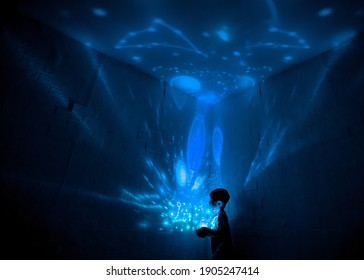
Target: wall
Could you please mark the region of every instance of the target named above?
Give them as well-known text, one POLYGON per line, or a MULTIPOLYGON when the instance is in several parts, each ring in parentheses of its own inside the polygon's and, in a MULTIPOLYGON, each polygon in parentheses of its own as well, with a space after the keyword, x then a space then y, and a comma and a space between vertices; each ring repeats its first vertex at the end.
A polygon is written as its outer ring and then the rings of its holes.
POLYGON ((208 240, 198 239, 190 226, 186 231, 181 227, 177 230, 168 224, 162 224, 169 212, 176 208, 176 197, 185 198, 192 194, 176 187, 179 175, 175 167, 179 161, 190 168, 182 179, 193 185, 194 175, 208 173, 211 118, 210 109, 193 98, 175 90, 138 70, 116 61, 33 20, 15 14, 11 21, 4 25, 1 35, 1 146, 1 209, 4 216, 2 223, 2 243, 11 246, 2 246, 1 258, 7 259, 205 259, 210 257, 208 240), (202 144, 195 136, 202 132, 205 140, 202 144))
POLYGON ((237 258, 260 259, 363 259, 364 245, 363 235, 364 225, 364 183, 363 171, 364 161, 364 104, 363 85, 364 77, 363 34, 359 34, 353 41, 333 49, 277 75, 249 90, 224 101, 214 106, 214 123, 222 129, 224 140, 221 161, 221 181, 232 193, 230 217, 237 258))

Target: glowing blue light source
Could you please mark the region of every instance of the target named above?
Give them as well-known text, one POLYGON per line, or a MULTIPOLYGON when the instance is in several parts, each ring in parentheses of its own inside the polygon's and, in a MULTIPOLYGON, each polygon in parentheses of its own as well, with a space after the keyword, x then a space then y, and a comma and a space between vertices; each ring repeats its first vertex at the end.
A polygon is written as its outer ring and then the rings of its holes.
POLYGON ((206 133, 205 122, 201 116, 197 116, 194 120, 191 127, 189 136, 188 141, 187 158, 188 164, 190 169, 194 171, 199 169, 201 165, 202 159, 204 154, 206 133))
POLYGON ((190 76, 176 76, 178 77, 174 77, 170 82, 170 84, 171 86, 176 88, 187 93, 192 93, 197 91, 200 90, 201 86, 201 84, 197 79, 190 76))
POLYGON ((184 187, 186 185, 187 179, 187 173, 186 169, 185 164, 182 160, 179 160, 176 165, 175 170, 176 174, 177 182, 179 186, 184 187))
POLYGON ((318 12, 318 15, 321 17, 330 16, 328 15, 332 14, 333 11, 332 8, 325 8, 321 10, 318 12))
POLYGON ((107 12, 103 9, 99 8, 93 8, 92 10, 93 14, 100 17, 104 17, 107 16, 107 12))
POLYGON ((241 53, 237 51, 235 51, 233 52, 234 56, 241 56, 241 53))
POLYGON ((214 130, 213 135, 213 153, 215 161, 218 166, 220 166, 221 160, 222 149, 223 141, 223 135, 221 129, 218 127, 217 126, 214 130))
POLYGON ((222 29, 221 29, 216 32, 217 36, 223 41, 228 42, 230 41, 230 37, 229 33, 224 29, 226 28, 222 29))

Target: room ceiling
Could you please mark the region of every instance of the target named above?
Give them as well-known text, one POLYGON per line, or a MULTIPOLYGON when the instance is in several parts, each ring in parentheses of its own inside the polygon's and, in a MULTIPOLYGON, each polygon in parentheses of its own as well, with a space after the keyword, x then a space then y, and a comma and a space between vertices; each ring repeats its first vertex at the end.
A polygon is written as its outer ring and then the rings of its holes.
POLYGON ((211 0, 207 1, 197 0, 102 0, 84 1, 63 0, 57 1, 35 0, 33 1, 20 1, 17 7, 20 11, 43 22, 97 50, 133 66, 194 96, 208 103, 215 103, 237 92, 241 92, 294 65, 330 49, 351 38, 364 27, 364 1, 323 0, 211 0))

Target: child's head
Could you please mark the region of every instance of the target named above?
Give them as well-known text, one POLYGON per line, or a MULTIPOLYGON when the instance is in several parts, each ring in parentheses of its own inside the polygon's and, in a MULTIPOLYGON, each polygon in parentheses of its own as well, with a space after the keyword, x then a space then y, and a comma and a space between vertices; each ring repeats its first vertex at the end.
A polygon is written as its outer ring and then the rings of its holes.
POLYGON ((226 205, 230 198, 230 196, 227 190, 222 188, 217 188, 210 193, 210 202, 213 206, 217 206, 221 208, 222 209, 224 209, 226 205))

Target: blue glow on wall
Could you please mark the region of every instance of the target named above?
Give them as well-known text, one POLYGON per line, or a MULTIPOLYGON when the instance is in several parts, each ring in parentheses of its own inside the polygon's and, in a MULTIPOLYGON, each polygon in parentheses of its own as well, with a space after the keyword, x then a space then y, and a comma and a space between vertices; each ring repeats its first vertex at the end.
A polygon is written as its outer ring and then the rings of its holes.
POLYGON ((142 60, 140 56, 134 56, 133 55, 132 60, 138 63, 142 61, 142 60))
POLYGON ((224 27, 224 28, 217 31, 216 32, 217 36, 223 41, 228 42, 230 41, 230 36, 228 32, 226 27, 224 27))
POLYGON ((188 140, 187 155, 187 160, 189 169, 193 172, 199 170, 205 150, 205 143, 206 133, 205 122, 203 116, 197 116, 194 120, 191 127, 188 140))
POLYGON ((219 100, 216 94, 212 93, 207 93, 209 94, 202 94, 197 98, 201 101, 202 101, 207 104, 214 104, 218 102, 219 100))
POLYGON ((286 62, 291 62, 293 59, 293 57, 291 56, 284 56, 283 61, 286 62))
MULTIPOLYGON (((205 148, 206 144, 206 131, 204 115, 198 114, 193 120, 190 128, 186 151, 182 150, 171 158, 166 156, 173 161, 173 168, 166 170, 161 169, 150 157, 145 159, 146 166, 150 169, 152 176, 143 175, 147 186, 149 186, 149 190, 144 193, 135 193, 123 188, 122 190, 120 201, 152 213, 158 214, 158 223, 149 223, 143 220, 137 224, 138 228, 143 229, 148 229, 157 227, 159 231, 193 231, 202 226, 207 226, 212 228, 216 228, 218 211, 209 205, 209 196, 210 188, 206 186, 207 174, 207 170, 202 161, 206 154, 205 148), (183 160, 186 154, 187 160, 183 160)), ((223 141, 217 136, 218 141, 223 141)))
POLYGON ((334 47, 337 47, 343 44, 348 43, 353 39, 356 34, 357 33, 353 30, 346 30, 339 33, 334 36, 332 41, 334 47))
POLYGON ((93 48, 135 67, 168 84, 175 76, 188 76, 197 79, 201 85, 200 90, 195 90, 190 94, 210 104, 216 104, 228 96, 246 89, 246 85, 241 87, 239 77, 246 74, 256 82, 263 81, 291 66, 292 61, 297 64, 334 47, 338 47, 345 38, 339 38, 339 33, 348 30, 362 30, 363 8, 358 1, 338 1, 327 4, 312 1, 306 5, 302 2, 286 4, 275 0, 253 1, 232 1, 207 5, 202 1, 192 2, 179 0, 171 1, 156 1, 150 4, 151 1, 127 1, 122 0, 90 5, 85 2, 66 6, 60 1, 38 4, 38 9, 32 8, 40 18, 80 41, 84 42, 92 38, 93 48), (201 10, 204 16, 207 20, 201 20, 201 10), (43 7, 48 13, 44 14, 43 7))
POLYGON ((240 83, 239 88, 242 89, 247 89, 255 86, 255 82, 252 78, 247 76, 244 76, 240 78, 240 83))
POLYGON ((333 10, 332 8, 325 8, 321 10, 318 12, 318 14, 320 17, 324 17, 328 16, 332 14, 333 10))
POLYGON ((159 18, 154 18, 152 24, 144 29, 129 32, 115 45, 115 49, 132 49, 155 48, 166 48, 179 49, 185 51, 192 52, 206 57, 207 55, 199 50, 182 32, 182 31, 175 28, 167 23, 163 20, 159 18), (169 42, 164 40, 163 32, 171 33, 171 34, 175 35, 178 40, 169 42))
POLYGON ((201 86, 200 82, 197 79, 190 76, 176 76, 178 77, 174 77, 170 82, 170 84, 171 86, 176 88, 187 93, 192 93, 200 90, 201 86))
POLYGON ((218 127, 217 126, 214 130, 213 135, 213 140, 212 144, 213 150, 213 154, 215 161, 218 166, 220 166, 221 162, 221 158, 223 143, 223 134, 220 128, 218 127))
POLYGON ((176 174, 177 182, 180 187, 185 187, 185 186, 187 182, 187 172, 186 167, 184 161, 180 160, 179 160, 176 165, 175 170, 176 174))
POLYGON ((101 17, 105 17, 107 16, 107 12, 103 9, 99 8, 93 8, 92 11, 94 15, 101 17))

